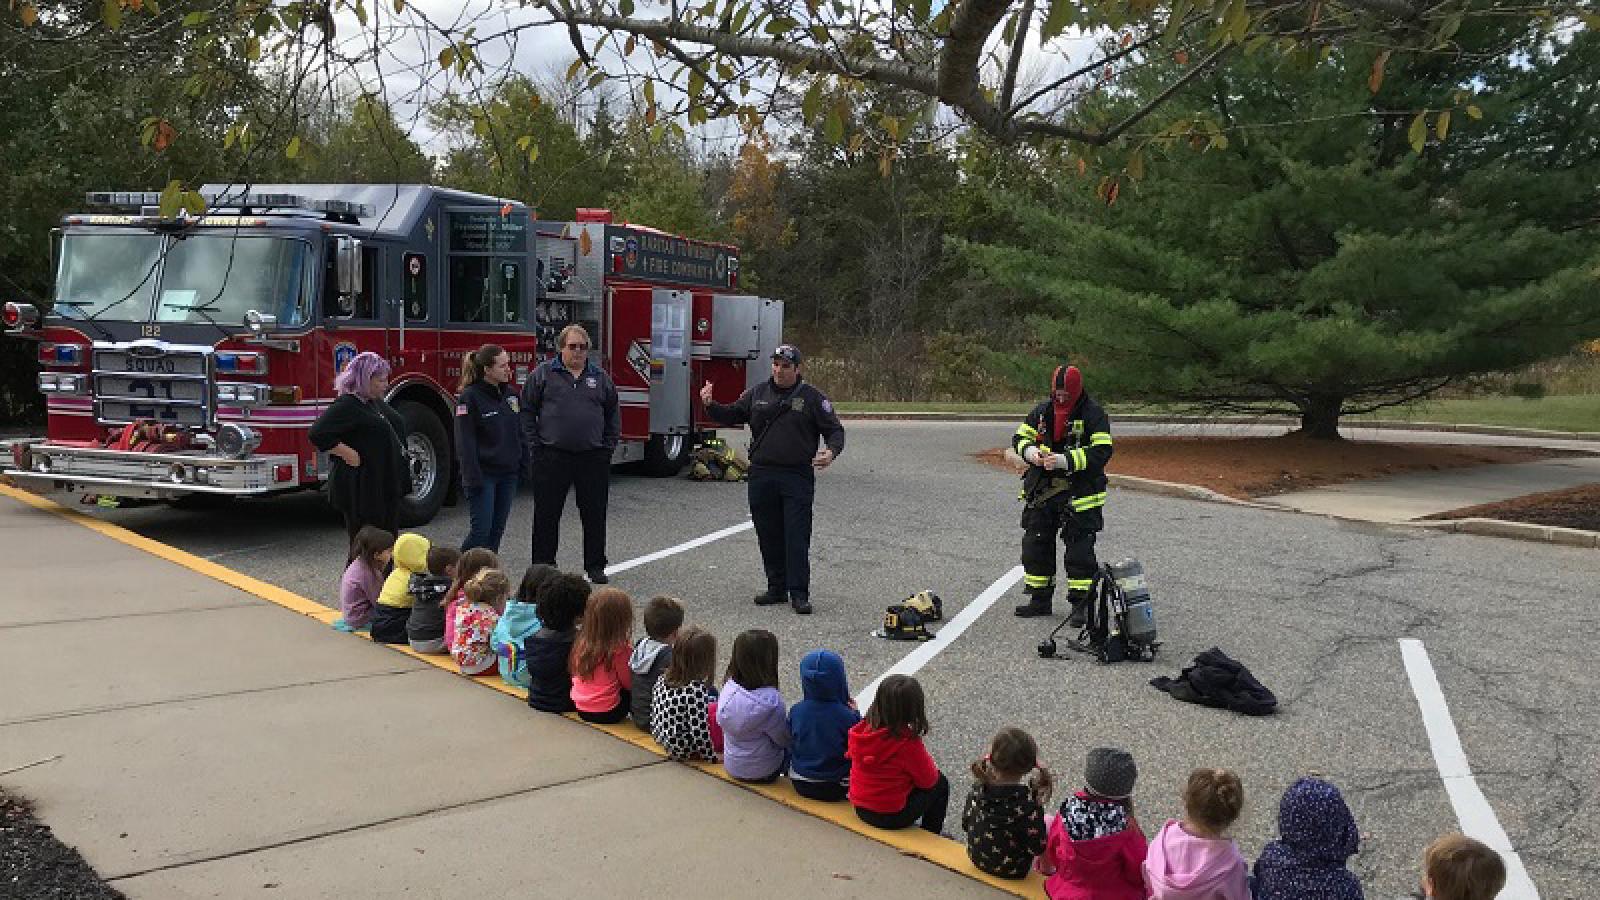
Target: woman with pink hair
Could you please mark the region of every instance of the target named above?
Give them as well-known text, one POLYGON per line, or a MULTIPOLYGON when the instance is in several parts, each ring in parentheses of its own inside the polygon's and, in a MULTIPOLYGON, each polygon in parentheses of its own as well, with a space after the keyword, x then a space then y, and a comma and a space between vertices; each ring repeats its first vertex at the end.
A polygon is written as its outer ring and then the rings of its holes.
POLYGON ((398 532, 401 501, 411 488, 404 442, 407 429, 401 416, 383 400, 388 388, 389 364, 380 355, 366 351, 355 356, 335 378, 334 386, 339 395, 310 428, 309 440, 317 449, 330 455, 329 503, 343 514, 353 548, 355 535, 363 526, 372 525, 393 534, 398 532))

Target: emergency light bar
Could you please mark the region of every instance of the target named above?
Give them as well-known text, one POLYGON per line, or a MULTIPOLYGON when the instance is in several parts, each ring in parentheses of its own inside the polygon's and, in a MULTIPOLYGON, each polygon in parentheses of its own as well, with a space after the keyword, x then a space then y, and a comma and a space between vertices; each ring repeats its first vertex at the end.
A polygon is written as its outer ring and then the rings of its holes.
MULTIPOLYGON (((339 216, 368 217, 375 215, 375 210, 370 205, 335 199, 317 200, 295 194, 281 193, 247 193, 201 192, 208 208, 288 209, 303 210, 339 216)), ((86 194, 87 205, 129 209, 142 209, 148 207, 160 207, 161 192, 119 192, 97 191, 86 194)))

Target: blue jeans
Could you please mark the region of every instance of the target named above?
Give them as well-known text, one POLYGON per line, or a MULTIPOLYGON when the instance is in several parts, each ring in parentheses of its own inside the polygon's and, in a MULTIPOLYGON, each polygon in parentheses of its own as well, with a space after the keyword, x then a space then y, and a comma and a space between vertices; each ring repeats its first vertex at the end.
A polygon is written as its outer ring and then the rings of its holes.
POLYGON ((466 489, 469 508, 469 531, 460 548, 463 552, 478 547, 485 547, 497 553, 519 485, 519 473, 513 472, 501 475, 485 475, 481 484, 466 489))

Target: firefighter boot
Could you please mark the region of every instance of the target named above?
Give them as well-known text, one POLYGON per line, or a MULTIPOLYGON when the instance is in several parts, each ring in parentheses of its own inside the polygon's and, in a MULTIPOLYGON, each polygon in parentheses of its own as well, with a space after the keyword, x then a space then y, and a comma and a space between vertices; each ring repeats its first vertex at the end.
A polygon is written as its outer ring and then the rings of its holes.
POLYGON ((1067 621, 1067 627, 1081 628, 1086 624, 1086 620, 1090 596, 1088 592, 1074 591, 1067 594, 1070 605, 1070 611, 1067 621))
POLYGON ((1014 615, 1021 617, 1040 617, 1049 616, 1053 614, 1052 597, 1053 591, 1046 589, 1041 591, 1025 590, 1025 595, 1028 601, 1014 608, 1014 615))
POLYGON ((802 615, 810 615, 814 610, 807 594, 803 592, 791 591, 789 595, 790 604, 795 613, 802 615))

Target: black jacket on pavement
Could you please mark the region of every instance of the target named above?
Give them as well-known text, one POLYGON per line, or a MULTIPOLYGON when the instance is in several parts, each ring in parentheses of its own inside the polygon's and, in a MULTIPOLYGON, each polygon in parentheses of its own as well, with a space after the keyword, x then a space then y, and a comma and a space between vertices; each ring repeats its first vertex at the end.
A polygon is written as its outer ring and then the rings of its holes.
POLYGON ((980 871, 1006 878, 1024 878, 1038 855, 1044 851, 1047 837, 1043 808, 1027 784, 988 785, 977 782, 969 793, 962 816, 962 826, 967 834, 969 858, 980 871))
POLYGON ((818 449, 819 437, 837 457, 842 454, 844 447, 844 429, 831 403, 823 393, 802 378, 790 389, 781 389, 770 379, 747 390, 732 404, 706 404, 707 414, 720 424, 731 426, 749 424, 751 432, 750 461, 752 466, 809 469, 818 449))
POLYGON ((336 457, 330 457, 328 500, 334 508, 368 522, 384 522, 393 518, 394 511, 411 489, 407 460, 403 447, 407 429, 401 416, 383 400, 364 400, 353 393, 340 396, 322 413, 309 430, 308 439, 322 453, 341 443, 355 450, 360 456, 360 467, 352 468, 336 457))
POLYGON ((456 447, 463 485, 470 488, 481 484, 485 477, 501 476, 519 472, 526 461, 527 454, 517 392, 511 385, 496 385, 480 380, 469 385, 458 398, 455 411, 456 447))
POLYGON ((1275 695, 1252 675, 1248 668, 1229 657, 1218 648, 1213 647, 1195 657, 1194 662, 1183 670, 1176 679, 1160 677, 1151 680, 1150 684, 1179 700, 1209 707, 1226 709, 1246 715, 1259 716, 1274 713, 1278 704, 1275 695))

